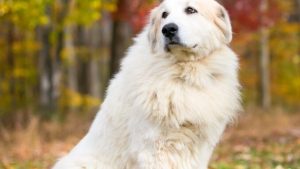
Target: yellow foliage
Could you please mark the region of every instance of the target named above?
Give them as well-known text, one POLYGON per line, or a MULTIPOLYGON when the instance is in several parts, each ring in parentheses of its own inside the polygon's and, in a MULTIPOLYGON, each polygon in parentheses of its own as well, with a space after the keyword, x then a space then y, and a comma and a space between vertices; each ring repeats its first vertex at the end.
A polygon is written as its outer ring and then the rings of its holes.
POLYGON ((0 16, 2 16, 8 13, 9 9, 9 8, 6 4, 2 3, 0 3, 0 16))
POLYGON ((84 95, 79 93, 79 92, 66 88, 62 91, 63 95, 60 102, 61 106, 65 107, 66 106, 73 107, 71 108, 89 107, 95 107, 99 106, 101 102, 100 99, 94 97, 90 95, 84 95))
POLYGON ((115 3, 104 3, 102 8, 108 11, 116 11, 117 7, 115 3))
POLYGON ((16 78, 24 78, 28 76, 29 75, 29 71, 28 73, 27 69, 21 68, 15 68, 13 72, 13 76, 16 78))
POLYGON ((49 18, 45 16, 41 16, 40 19, 40 23, 43 25, 47 25, 49 22, 49 18))
POLYGON ((92 1, 91 4, 91 8, 96 9, 100 9, 102 5, 101 1, 92 1))
POLYGON ((99 20, 101 17, 100 13, 93 13, 92 15, 92 19, 95 20, 99 20))

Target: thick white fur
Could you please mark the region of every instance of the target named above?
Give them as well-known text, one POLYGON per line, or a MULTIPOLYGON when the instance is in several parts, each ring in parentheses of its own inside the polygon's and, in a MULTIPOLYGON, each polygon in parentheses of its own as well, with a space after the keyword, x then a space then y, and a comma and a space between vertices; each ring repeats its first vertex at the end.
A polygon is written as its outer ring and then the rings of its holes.
POLYGON ((239 85, 237 77, 238 62, 235 54, 227 46, 231 39, 231 27, 226 10, 213 0, 165 0, 161 5, 155 8, 151 14, 149 23, 141 34, 135 39, 135 43, 129 50, 121 66, 121 70, 111 82, 105 99, 88 133, 70 153, 58 161, 53 169, 207 169, 208 163, 213 150, 228 123, 234 118, 240 107, 239 98, 239 85), (173 22, 179 26, 179 36, 186 47, 173 47, 168 53, 164 47, 164 41, 161 30, 164 25, 173 22), (198 10, 198 14, 186 15, 183 10, 188 6, 192 6, 198 10), (161 12, 168 10, 169 16, 165 19, 161 19, 161 12))

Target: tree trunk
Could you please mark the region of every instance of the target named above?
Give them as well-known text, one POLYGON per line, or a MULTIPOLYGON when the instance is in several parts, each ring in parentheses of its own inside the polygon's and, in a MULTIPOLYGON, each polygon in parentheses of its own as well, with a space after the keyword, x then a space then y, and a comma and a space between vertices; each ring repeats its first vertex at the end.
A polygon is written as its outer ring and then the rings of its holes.
POLYGON ((52 75, 53 73, 52 86, 53 86, 52 93, 52 97, 54 108, 57 109, 57 104, 59 96, 60 98, 61 92, 60 88, 61 86, 62 73, 61 60, 61 54, 65 44, 65 34, 64 36, 65 30, 59 25, 63 25, 67 14, 69 9, 68 10, 68 5, 72 3, 72 1, 64 0, 58 0, 54 3, 59 3, 57 4, 61 5, 61 8, 54 17, 55 16, 53 25, 53 29, 52 31, 56 33, 57 36, 55 38, 56 42, 53 46, 53 52, 52 62, 53 68, 52 75))
POLYGON ((50 26, 46 26, 42 27, 38 27, 38 35, 39 41, 42 43, 39 55, 39 70, 40 96, 40 100, 41 108, 44 109, 48 110, 53 108, 52 91, 53 88, 52 83, 52 72, 53 70, 51 57, 50 52, 50 36, 51 30, 50 26))
MULTIPOLYGON (((55 54, 52 58, 52 72, 51 89, 51 97, 53 108, 53 110, 57 110, 58 108, 58 100, 61 94, 60 86, 61 84, 61 75, 62 77, 61 67, 60 54, 58 55, 55 54)), ((59 50, 60 52, 58 53, 61 53, 61 49, 58 49, 58 45, 59 46, 62 44, 59 42, 58 41, 57 46, 54 47, 54 50, 59 50)))
POLYGON ((64 41, 64 30, 63 30, 60 28, 56 28, 57 34, 57 38, 56 36, 57 42, 54 46, 54 56, 52 57, 53 73, 52 71, 53 76, 52 83, 53 88, 52 91, 52 99, 54 103, 54 108, 57 108, 57 103, 58 99, 60 96, 61 92, 60 88, 61 84, 62 71, 61 64, 61 54, 63 49, 64 41))
MULTIPOLYGON (((73 24, 69 23, 65 26, 64 31, 64 46, 68 60, 67 71, 67 84, 69 89, 73 91, 71 92, 76 92, 78 91, 77 80, 77 74, 76 67, 77 69, 76 60, 75 46, 74 41, 75 27, 73 24)), ((67 11, 66 13, 69 13, 74 9, 75 5, 75 1, 73 0, 71 0, 69 3, 65 2, 64 1, 67 11)))
POLYGON ((261 85, 260 83, 261 92, 260 90, 261 96, 261 104, 264 109, 266 109, 270 108, 271 104, 270 85, 270 80, 269 65, 270 61, 269 50, 269 30, 266 28, 261 28, 261 48, 260 67, 260 79, 261 85))
POLYGON ((88 75, 89 69, 89 59, 90 59, 88 51, 86 49, 87 41, 86 34, 84 26, 80 25, 81 26, 77 26, 76 31, 76 39, 77 37, 76 44, 76 48, 79 49, 78 56, 78 61, 79 59, 78 66, 78 83, 80 83, 80 85, 78 89, 80 93, 85 95, 88 94, 89 94, 89 73, 88 75))
MULTIPOLYGON (((260 95, 261 104, 262 108, 267 109, 269 109, 271 105, 270 83, 270 74, 269 69, 270 71, 269 65, 270 61, 269 44, 269 31, 268 27, 264 25, 264 15, 263 15, 262 19, 262 25, 260 31, 260 44, 261 48, 260 65, 260 95)), ((268 8, 268 4, 267 0, 263 0, 261 3, 261 8, 260 6, 261 14, 265 14, 268 8)))
POLYGON ((113 21, 112 16, 106 12, 103 12, 103 17, 102 17, 100 25, 101 25, 101 33, 100 44, 101 42, 100 51, 100 69, 102 88, 101 87, 102 94, 101 92, 102 99, 105 95, 105 92, 109 83, 110 75, 110 63, 111 55, 112 49, 111 51, 112 43, 112 35, 113 21))
POLYGON ((120 60, 121 60, 125 53, 125 51, 128 47, 130 42, 131 34, 132 36, 131 29, 131 28, 128 22, 119 20, 115 20, 113 24, 112 41, 111 53, 110 68, 110 77, 112 78, 115 73, 118 72, 120 64, 120 60))
MULTIPOLYGON (((90 59, 89 65, 90 83, 90 94, 94 97, 98 98, 99 100, 101 97, 101 87, 99 69, 99 59, 95 58, 91 59, 90 59)), ((94 57, 96 56, 91 56, 94 57)))
POLYGON ((73 35, 74 33, 74 26, 72 25, 67 25, 65 28, 64 32, 65 36, 64 41, 65 50, 67 51, 66 53, 68 57, 68 64, 67 68, 68 84, 69 89, 73 91, 73 92, 77 92, 78 90, 77 80, 76 61, 76 57, 74 43, 73 35))
POLYGON ((296 3, 296 7, 295 7, 297 18, 298 24, 300 21, 300 0, 297 0, 296 3))
POLYGON ((15 78, 14 74, 15 64, 15 58, 13 52, 14 34, 14 25, 10 22, 8 22, 7 42, 8 47, 7 48, 7 53, 8 69, 10 72, 11 73, 9 79, 9 92, 12 96, 11 104, 10 107, 14 107, 16 105, 16 101, 15 99, 16 95, 15 78))
POLYGON ((89 60, 89 81, 90 87, 89 85, 90 93, 91 95, 95 97, 100 99, 102 91, 101 92, 102 87, 101 85, 100 64, 100 60, 99 51, 101 44, 101 30, 102 28, 99 21, 98 21, 88 30, 89 34, 88 37, 90 37, 89 45, 91 56, 91 57, 89 60))

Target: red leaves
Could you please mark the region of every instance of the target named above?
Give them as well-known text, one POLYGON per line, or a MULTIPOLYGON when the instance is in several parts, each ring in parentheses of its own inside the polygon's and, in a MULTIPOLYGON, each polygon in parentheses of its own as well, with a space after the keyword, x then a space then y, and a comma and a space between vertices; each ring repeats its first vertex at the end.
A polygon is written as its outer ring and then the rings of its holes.
POLYGON ((154 3, 143 3, 138 9, 137 11, 133 13, 133 15, 130 20, 131 23, 133 27, 134 32, 136 33, 140 31, 144 26, 145 25, 147 20, 147 16, 149 15, 151 9, 155 6, 157 5, 154 3))
POLYGON ((117 6, 118 9, 117 10, 113 15, 114 19, 125 20, 129 22, 132 26, 135 33, 140 31, 145 24, 148 15, 150 10, 157 4, 152 2, 141 0, 119 0, 117 6))
POLYGON ((276 0, 267 0, 267 5, 264 11, 262 8, 262 4, 264 0, 223 0, 225 6, 229 12, 234 26, 235 31, 246 30, 254 31, 258 29, 259 27, 264 26, 272 26, 276 21, 279 17, 281 15, 280 12, 279 6, 276 0))

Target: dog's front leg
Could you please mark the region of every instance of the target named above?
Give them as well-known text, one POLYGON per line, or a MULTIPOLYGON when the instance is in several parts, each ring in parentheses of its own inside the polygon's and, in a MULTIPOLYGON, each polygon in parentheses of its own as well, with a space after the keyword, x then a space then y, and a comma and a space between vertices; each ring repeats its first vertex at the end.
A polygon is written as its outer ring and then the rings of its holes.
POLYGON ((137 155, 135 159, 133 158, 131 159, 126 168, 127 169, 175 169, 171 162, 168 158, 169 157, 160 153, 162 152, 153 152, 144 150, 138 154, 137 155))
POLYGON ((185 144, 181 142, 175 142, 172 140, 161 139, 163 140, 156 141, 140 147, 134 151, 135 153, 131 154, 130 163, 126 169, 207 169, 208 163, 213 150, 213 146, 207 143, 200 143, 195 145, 195 147, 191 147, 191 145, 185 144))

